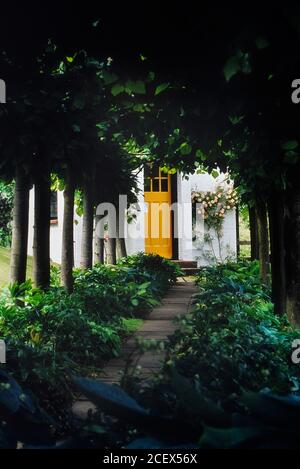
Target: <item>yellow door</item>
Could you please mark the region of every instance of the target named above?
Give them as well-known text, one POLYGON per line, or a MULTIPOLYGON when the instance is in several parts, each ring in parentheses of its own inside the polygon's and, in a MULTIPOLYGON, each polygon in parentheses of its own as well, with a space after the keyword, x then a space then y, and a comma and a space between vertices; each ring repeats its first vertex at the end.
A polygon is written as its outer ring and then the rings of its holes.
POLYGON ((157 166, 152 166, 146 165, 144 175, 144 193, 145 201, 148 205, 148 209, 145 215, 145 253, 155 253, 167 258, 172 258, 172 232, 171 213, 170 209, 171 203, 171 176, 165 173, 157 166))

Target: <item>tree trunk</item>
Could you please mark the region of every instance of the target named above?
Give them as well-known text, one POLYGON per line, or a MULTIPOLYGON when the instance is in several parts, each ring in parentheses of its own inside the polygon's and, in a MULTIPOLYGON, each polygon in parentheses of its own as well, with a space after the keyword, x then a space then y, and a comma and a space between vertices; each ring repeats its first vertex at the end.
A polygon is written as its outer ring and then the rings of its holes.
POLYGON ((286 283, 285 260, 284 229, 284 204, 283 195, 279 193, 274 193, 268 203, 268 207, 270 231, 271 261, 272 294, 272 300, 274 304, 274 308, 275 314, 284 314, 286 311, 286 283))
POLYGON ((258 230, 259 252, 260 271, 262 280, 265 284, 269 284, 270 259, 269 246, 268 226, 267 211, 265 202, 259 201, 256 205, 256 211, 258 230))
POLYGON ((118 259, 123 257, 127 257, 127 252, 126 248, 125 239, 123 238, 119 238, 119 236, 116 240, 116 250, 118 259))
POLYGON ((258 230, 256 212, 255 207, 248 206, 249 216, 250 231, 251 251, 251 259, 252 261, 260 259, 259 258, 259 251, 258 234, 258 230))
POLYGON ((116 264, 116 238, 114 237, 109 237, 106 243, 107 255, 107 264, 116 264))
POLYGON ((236 246, 237 258, 241 257, 240 256, 240 235, 239 218, 239 207, 237 206, 235 211, 236 225, 236 246))
POLYGON ((94 252, 94 264, 104 264, 104 239, 99 237, 96 237, 95 239, 94 252))
POLYGON ((119 218, 120 214, 118 211, 116 219, 116 231, 117 235, 116 242, 116 249, 117 257, 118 259, 124 257, 128 256, 127 255, 126 245, 123 231, 125 230, 120 229, 120 223, 119 218))
POLYGON ((97 215, 95 217, 94 244, 94 264, 104 264, 104 231, 103 229, 101 233, 100 231, 100 225, 101 219, 104 217, 97 215))
POLYGON ((50 208, 51 186, 50 169, 46 164, 37 174, 34 187, 34 229, 33 252, 33 272, 34 282, 36 286, 45 289, 49 287, 50 283, 50 208))
POLYGON ((10 283, 21 283, 25 282, 26 278, 27 251, 28 247, 28 227, 29 205, 29 184, 28 177, 24 172, 23 168, 17 168, 15 178, 14 198, 13 219, 12 242, 10 264, 10 283))
POLYGON ((286 307, 288 316, 290 321, 299 327, 300 327, 300 188, 296 186, 294 190, 290 192, 287 199, 288 211, 288 226, 286 232, 286 258, 287 260, 286 265, 287 287, 287 300, 286 307))
POLYGON ((62 283, 68 293, 70 293, 73 291, 74 281, 73 277, 74 255, 74 198, 75 186, 72 179, 72 175, 68 175, 65 182, 64 197, 64 209, 63 222, 62 245, 61 268, 61 277, 62 283))
POLYGON ((88 269, 92 267, 93 261, 93 232, 94 212, 94 208, 93 187, 91 182, 86 184, 83 193, 83 222, 82 231, 81 254, 81 260, 80 264, 82 269, 88 269))

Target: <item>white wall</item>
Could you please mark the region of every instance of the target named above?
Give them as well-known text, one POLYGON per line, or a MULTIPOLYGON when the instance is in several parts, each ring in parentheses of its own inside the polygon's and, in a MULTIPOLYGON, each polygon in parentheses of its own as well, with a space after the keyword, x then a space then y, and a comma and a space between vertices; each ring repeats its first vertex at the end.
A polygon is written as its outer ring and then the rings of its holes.
MULTIPOLYGON (((192 215, 191 192, 194 190, 205 191, 213 191, 223 181, 224 175, 216 179, 207 174, 196 174, 190 175, 188 179, 183 178, 181 174, 177 174, 177 178, 179 211, 178 216, 178 243, 179 259, 184 260, 198 260, 198 264, 204 265, 208 263, 202 256, 203 250, 198 243, 192 241, 192 215)), ((146 207, 144 203, 143 184, 143 170, 138 175, 138 185, 140 189, 137 207, 133 207, 133 210, 136 215, 136 220, 127 225, 127 232, 126 245, 128 254, 132 254, 140 251, 144 251, 145 247, 144 232, 144 227, 146 207)), ((50 226, 50 256, 52 261, 60 263, 61 259, 62 226, 63 222, 63 193, 58 191, 58 224, 50 226)), ((226 258, 229 253, 236 255, 236 222, 235 211, 233 210, 226 214, 224 222, 222 245, 222 257, 226 258)), ((74 256, 75 266, 80 266, 80 261, 82 223, 82 218, 74 213, 74 256)), ((34 193, 31 189, 30 196, 29 239, 28 248, 28 253, 32 256, 33 234, 34 193)), ((214 246, 217 253, 217 242, 215 239, 214 246)))
MULTIPOLYGON (((199 191, 204 192, 216 190, 217 186, 221 184, 227 184, 224 180, 224 175, 214 178, 208 174, 195 174, 190 175, 187 180, 178 173, 178 202, 184 205, 184 213, 179 224, 183 232, 183 236, 179 240, 178 244, 179 250, 179 259, 184 260, 197 260, 199 265, 206 265, 210 263, 208 259, 203 254, 204 251, 211 252, 211 248, 207 243, 203 243, 203 240, 193 242, 191 234, 192 232, 192 210, 191 195, 192 191, 199 191)), ((236 256, 236 221, 235 210, 232 210, 226 214, 224 221, 221 251, 221 256, 223 260, 230 255, 236 256)), ((213 247, 218 258, 220 258, 217 238, 214 236, 213 247)))
MULTIPOLYGON (((57 201, 57 207, 58 217, 57 224, 50 224, 50 258, 52 262, 61 263, 62 230, 63 222, 64 203, 63 192, 59 191, 57 201)), ((79 267, 80 259, 80 252, 81 230, 82 226, 81 222, 81 218, 76 214, 74 214, 74 246, 75 244, 74 255, 75 265, 79 267)), ((33 243, 34 221, 34 189, 30 190, 29 213, 29 229, 28 250, 28 254, 31 255, 33 254, 33 243)))

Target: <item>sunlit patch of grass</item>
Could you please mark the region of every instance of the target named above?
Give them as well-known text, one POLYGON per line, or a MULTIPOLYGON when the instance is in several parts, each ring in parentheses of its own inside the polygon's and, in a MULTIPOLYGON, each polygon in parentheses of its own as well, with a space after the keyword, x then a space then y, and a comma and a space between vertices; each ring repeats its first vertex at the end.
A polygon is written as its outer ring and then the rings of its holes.
MULTIPOLYGON (((0 248, 0 287, 2 287, 6 286, 9 282, 10 258, 10 252, 11 252, 9 248, 1 247, 0 248)), ((32 257, 28 256, 27 269, 27 276, 28 278, 32 278, 33 268, 33 261, 32 257)))

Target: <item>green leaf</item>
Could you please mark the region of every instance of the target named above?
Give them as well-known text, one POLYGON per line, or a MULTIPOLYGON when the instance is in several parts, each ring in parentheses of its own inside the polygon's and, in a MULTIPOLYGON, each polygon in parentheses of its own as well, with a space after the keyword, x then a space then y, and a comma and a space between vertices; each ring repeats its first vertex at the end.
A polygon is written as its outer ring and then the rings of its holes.
POLYGON ((293 150, 298 147, 298 141, 294 140, 290 140, 290 141, 285 142, 281 144, 281 148, 285 150, 293 150))
POLYGON ((143 433, 153 436, 158 439, 164 441, 171 441, 174 445, 177 442, 188 443, 196 441, 197 435, 194 428, 189 427, 187 424, 177 420, 150 414, 147 410, 142 407, 119 387, 85 378, 78 377, 74 377, 73 381, 77 388, 102 410, 110 415, 123 419, 128 424, 132 424, 142 429, 143 433))
POLYGON ((145 111, 145 106, 142 104, 137 104, 133 106, 133 110, 136 112, 144 113, 145 111))
POLYGON ((284 163, 291 164, 297 164, 299 160, 299 154, 297 152, 290 150, 285 153, 284 162, 284 163))
POLYGON ((199 157, 201 161, 206 161, 207 158, 203 151, 201 149, 197 149, 196 152, 196 156, 198 159, 199 157))
POLYGON ((186 142, 185 142, 180 145, 179 150, 181 154, 181 155, 185 156, 190 154, 192 150, 192 148, 190 144, 186 142))
POLYGON ((288 428, 298 428, 300 415, 300 397, 295 395, 279 396, 266 393, 256 393, 248 391, 244 393, 242 400, 251 412, 251 414, 258 418, 266 424, 271 426, 285 426, 288 428))
POLYGON ((164 91, 169 87, 170 83, 169 82, 166 82, 162 83, 156 87, 155 91, 155 95, 157 95, 164 91))
POLYGON ((137 299, 133 298, 132 300, 131 298, 131 304, 134 306, 138 306, 139 302, 137 299))
POLYGON ((225 413, 223 409, 213 403, 213 402, 201 395, 189 381, 178 373, 174 368, 172 371, 172 383, 177 395, 181 400, 189 411, 194 415, 200 417, 202 421, 210 425, 224 426, 228 426, 231 420, 229 415, 225 413))
POLYGON ((241 122, 244 118, 244 115, 240 116, 229 116, 229 119, 232 124, 232 125, 236 125, 241 122))
POLYGON ((135 440, 134 440, 129 444, 125 447, 128 449, 183 449, 181 448, 190 449, 196 449, 199 447, 195 444, 189 444, 185 443, 176 445, 173 445, 167 444, 159 440, 153 438, 147 437, 142 437, 135 440))
POLYGON ((212 169, 211 175, 213 178, 217 178, 220 174, 219 173, 215 168, 213 171, 212 169))
POLYGON ((107 85, 115 83, 118 79, 118 77, 115 73, 111 73, 105 70, 102 73, 102 77, 104 81, 105 84, 107 85))
POLYGON ((114 84, 111 90, 111 94, 114 96, 116 96, 120 94, 125 90, 124 86, 118 83, 114 84))
POLYGON ((146 93, 146 89, 145 84, 144 82, 140 80, 136 81, 128 80, 126 83, 125 87, 125 91, 129 94, 144 94, 146 93))
POLYGON ((67 56, 66 55, 66 60, 70 63, 72 63, 74 59, 73 57, 67 56))
POLYGON ((80 133, 81 130, 79 125, 78 124, 74 124, 73 123, 72 128, 75 134, 76 133, 80 133))
POLYGON ((241 68, 239 60, 236 56, 231 56, 226 62, 224 66, 223 71, 226 81, 229 82, 231 78, 235 75, 240 71, 241 71, 241 68))
POLYGON ((226 429, 213 428, 209 427, 205 427, 202 435, 200 439, 200 449, 230 449, 237 448, 244 445, 252 440, 256 442, 257 438, 266 436, 266 429, 262 427, 233 427, 226 429))

